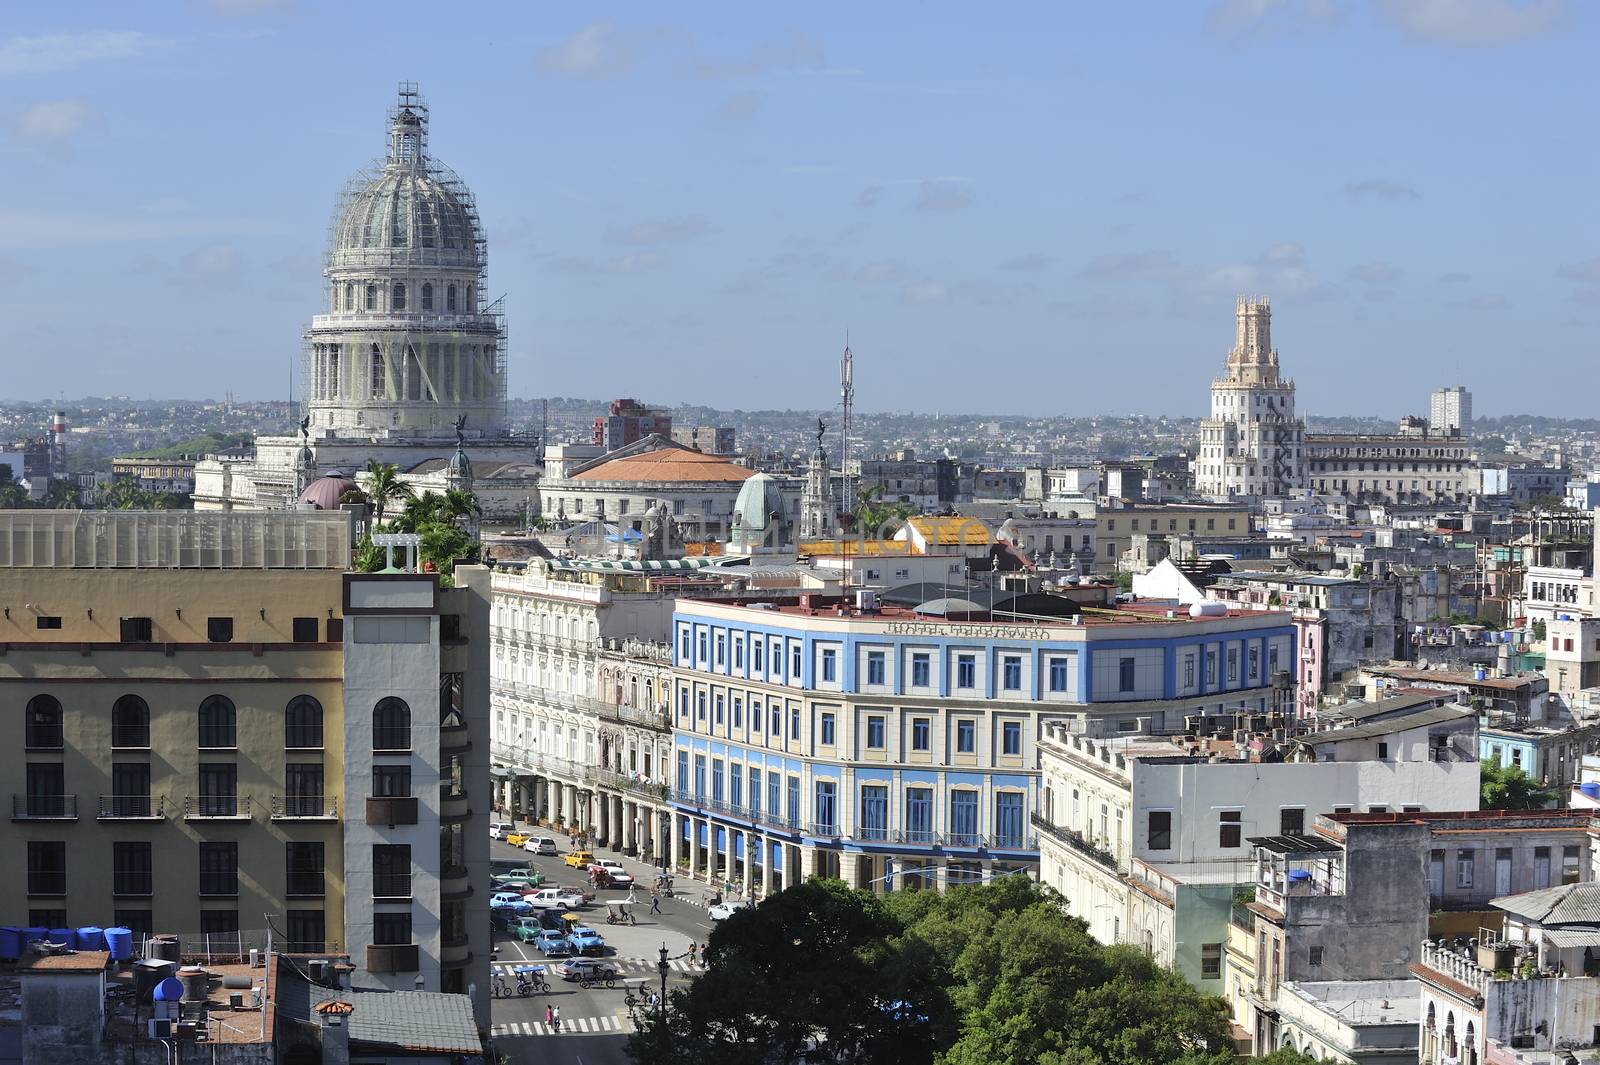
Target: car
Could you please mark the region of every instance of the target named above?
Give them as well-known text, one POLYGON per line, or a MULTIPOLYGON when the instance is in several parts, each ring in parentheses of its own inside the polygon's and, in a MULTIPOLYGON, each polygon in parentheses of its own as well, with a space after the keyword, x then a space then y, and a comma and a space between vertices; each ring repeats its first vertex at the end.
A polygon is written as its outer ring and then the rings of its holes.
POLYGON ((524 901, 524 895, 521 891, 511 890, 498 890, 490 897, 490 907, 513 905, 524 901))
POLYGON ((546 855, 556 855, 558 851, 556 842, 552 837, 530 836, 523 843, 523 849, 531 853, 546 855))
POLYGON ((597 859, 590 867, 591 871, 596 869, 603 870, 610 884, 615 885, 628 886, 634 884, 634 878, 616 861, 612 859, 597 859))
POLYGON ((518 917, 509 929, 512 935, 524 942, 534 942, 544 930, 536 914, 527 916, 518 917))
POLYGON ((753 903, 746 901, 738 901, 728 900, 709 907, 708 912, 708 918, 713 921, 721 921, 732 917, 736 912, 753 907, 753 903))
POLYGON ((536 908, 556 908, 568 910, 583 907, 588 901, 582 893, 568 889, 553 886, 540 889, 532 894, 524 897, 527 903, 536 908))
POLYGON ((574 951, 579 955, 604 954, 607 948, 603 937, 593 929, 583 924, 574 924, 568 936, 569 941, 574 951))
POLYGON ((522 848, 528 838, 530 838, 529 834, 522 832, 513 832, 504 837, 504 841, 513 847, 522 848))
POLYGON ((508 821, 491 822, 490 829, 490 835, 491 839, 504 839, 510 834, 515 831, 515 827, 513 823, 508 821))
POLYGON ((499 874, 492 877, 491 883, 496 892, 518 891, 524 894, 543 886, 544 878, 541 874, 535 871, 499 874))
POLYGON ((584 850, 575 850, 565 855, 564 864, 569 867, 585 869, 595 861, 594 853, 584 850))
POLYGON ((567 937, 558 931, 549 929, 542 929, 533 941, 536 948, 546 957, 561 957, 570 956, 573 951, 573 946, 567 937))
POLYGON ((595 981, 602 982, 614 980, 618 973, 614 965, 596 958, 570 958, 554 967, 555 973, 565 981, 595 981))

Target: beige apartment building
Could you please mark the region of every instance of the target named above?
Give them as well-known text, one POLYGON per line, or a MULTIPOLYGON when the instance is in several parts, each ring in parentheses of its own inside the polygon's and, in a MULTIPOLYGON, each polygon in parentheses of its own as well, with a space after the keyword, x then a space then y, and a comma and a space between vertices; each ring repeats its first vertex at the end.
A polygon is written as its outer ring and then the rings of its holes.
POLYGON ((462 568, 456 588, 440 590, 436 575, 411 572, 349 573, 349 517, 346 513, 17 511, 0 513, 0 688, 12 731, 0 751, 0 777, 12 784, 0 833, 17 872, 0 881, 0 923, 45 929, 126 926, 138 945, 150 934, 177 933, 186 952, 225 956, 264 947, 350 954, 358 987, 488 992, 488 903, 470 884, 487 882, 487 689, 468 678, 487 675, 487 643, 468 636, 487 632, 487 570, 462 568))
POLYGON ((1152 504, 1098 510, 1095 516, 1096 572, 1115 571, 1125 552, 1132 548, 1135 536, 1142 534, 1193 539, 1224 537, 1233 538, 1247 536, 1251 530, 1249 509, 1243 505, 1189 504, 1158 505, 1152 504))

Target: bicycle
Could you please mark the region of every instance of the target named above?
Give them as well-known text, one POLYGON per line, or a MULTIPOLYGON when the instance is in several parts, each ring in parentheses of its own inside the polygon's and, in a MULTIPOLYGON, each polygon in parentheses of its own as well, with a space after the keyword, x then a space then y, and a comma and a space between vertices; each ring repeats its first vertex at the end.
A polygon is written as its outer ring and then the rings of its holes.
POLYGON ((512 988, 510 983, 501 973, 497 972, 493 975, 492 982, 492 995, 496 998, 505 998, 512 996, 512 988))
POLYGON ((541 977, 519 978, 517 986, 518 994, 523 997, 527 997, 535 991, 542 993, 549 993, 551 989, 550 984, 541 977))
POLYGON ((579 980, 579 984, 582 989, 588 990, 597 984, 603 983, 606 989, 614 989, 615 985, 615 977, 611 975, 607 975, 603 977, 583 978, 579 980))
POLYGON ((625 1006, 630 1009, 643 1003, 646 999, 648 994, 647 982, 641 981, 637 995, 629 988, 625 987, 625 1006))

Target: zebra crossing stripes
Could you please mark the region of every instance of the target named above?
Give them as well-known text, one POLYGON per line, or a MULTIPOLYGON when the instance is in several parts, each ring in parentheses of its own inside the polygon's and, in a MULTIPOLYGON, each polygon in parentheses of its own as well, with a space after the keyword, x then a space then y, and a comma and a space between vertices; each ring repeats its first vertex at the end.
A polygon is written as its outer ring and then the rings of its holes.
POLYGON ((511 1022, 491 1025, 491 1038, 505 1038, 581 1034, 619 1034, 634 1031, 633 1025, 625 1014, 578 1018, 563 1018, 559 1034, 543 1021, 511 1022))
MULTIPOLYGON (((623 958, 605 958, 600 960, 616 968, 618 975, 637 973, 658 973, 657 960, 627 957, 623 958)), ((553 971, 554 966, 564 959, 555 958, 532 962, 512 961, 498 961, 492 966, 509 977, 514 976, 514 969, 531 964, 546 964, 546 979, 554 982, 559 979, 553 971)), ((681 973, 696 973, 701 971, 699 966, 686 958, 669 959, 669 969, 681 973)))

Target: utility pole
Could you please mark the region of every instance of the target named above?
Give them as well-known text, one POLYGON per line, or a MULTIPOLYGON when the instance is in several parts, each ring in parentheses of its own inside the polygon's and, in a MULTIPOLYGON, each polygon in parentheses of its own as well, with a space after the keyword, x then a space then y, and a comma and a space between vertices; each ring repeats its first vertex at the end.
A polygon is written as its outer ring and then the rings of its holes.
POLYGON ((842 474, 841 509, 844 514, 852 513, 852 492, 848 468, 850 445, 851 415, 854 395, 853 376, 853 355, 849 345, 847 330, 846 343, 841 362, 841 389, 842 411, 841 436, 841 468, 842 474))

